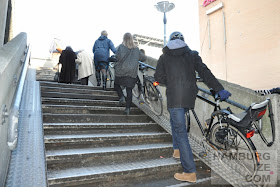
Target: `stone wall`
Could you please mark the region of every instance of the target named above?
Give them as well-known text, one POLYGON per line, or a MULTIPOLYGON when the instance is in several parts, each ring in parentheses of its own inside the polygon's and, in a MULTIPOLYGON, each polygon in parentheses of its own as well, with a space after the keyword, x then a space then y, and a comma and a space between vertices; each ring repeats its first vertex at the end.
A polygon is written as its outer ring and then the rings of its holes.
POLYGON ((0 107, 1 111, 0 120, 0 146, 1 150, 0 163, 0 186, 4 186, 5 179, 9 164, 10 156, 10 151, 7 144, 9 124, 8 123, 8 117, 4 118, 3 113, 3 109, 7 107, 7 111, 10 115, 13 98, 15 93, 19 79, 20 74, 22 69, 22 64, 21 60, 24 55, 24 51, 26 50, 27 42, 27 37, 26 33, 21 33, 13 39, 2 47, 0 47, 0 83, 1 87, 0 96, 0 107))

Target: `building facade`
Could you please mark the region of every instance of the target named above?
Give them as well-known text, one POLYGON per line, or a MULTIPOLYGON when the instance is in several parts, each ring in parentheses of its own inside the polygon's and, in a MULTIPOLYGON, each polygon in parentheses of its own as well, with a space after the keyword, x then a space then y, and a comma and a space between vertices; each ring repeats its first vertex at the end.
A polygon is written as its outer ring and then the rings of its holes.
POLYGON ((217 78, 249 88, 254 89, 268 89, 280 86, 280 13, 279 8, 280 4, 280 0, 217 0, 199 0, 200 44, 200 54, 203 60, 215 75, 217 78))

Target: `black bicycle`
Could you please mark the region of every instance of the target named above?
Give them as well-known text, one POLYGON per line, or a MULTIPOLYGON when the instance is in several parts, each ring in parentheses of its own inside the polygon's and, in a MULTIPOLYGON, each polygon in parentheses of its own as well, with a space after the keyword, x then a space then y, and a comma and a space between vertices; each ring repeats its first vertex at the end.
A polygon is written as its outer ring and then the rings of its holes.
POLYGON ((115 55, 111 55, 113 56, 109 57, 109 64, 107 72, 106 86, 107 88, 109 87, 113 87, 114 77, 115 77, 114 72, 114 63, 117 62, 116 56, 115 55))
POLYGON ((137 80, 137 82, 135 86, 132 91, 134 97, 135 97, 140 100, 140 103, 142 101, 148 104, 153 112, 158 116, 161 116, 163 112, 163 101, 162 96, 158 88, 159 83, 155 80, 153 76, 149 76, 144 72, 148 70, 148 68, 152 68, 153 70, 153 67, 141 62, 139 62, 139 70, 143 75, 141 79, 138 75, 137 80))
MULTIPOLYGON (((254 103, 243 112, 237 114, 232 112, 230 108, 225 109, 221 109, 220 104, 220 100, 218 96, 212 90, 211 95, 215 98, 215 102, 209 100, 202 96, 198 95, 199 98, 210 104, 214 106, 214 110, 211 115, 211 117, 205 123, 205 129, 201 124, 193 108, 192 110, 191 110, 206 142, 218 153, 232 162, 238 165, 238 171, 242 173, 246 178, 247 180, 251 180, 256 174, 258 167, 260 164, 260 156, 254 144, 251 139, 257 131, 261 137, 267 145, 267 146, 271 146, 274 142, 275 137, 274 128, 274 123, 275 122, 271 123, 272 127, 272 132, 273 138, 272 142, 267 142, 267 141, 263 134, 259 123, 266 112, 267 106, 269 106, 269 114, 272 110, 271 103, 269 99, 267 99, 260 103, 254 103)), ((187 126, 189 132, 190 122, 190 113, 188 110, 186 114, 187 118, 187 126)), ((200 156, 207 156, 207 151, 200 153, 200 156)), ((268 116, 272 116, 271 114, 268 116)))

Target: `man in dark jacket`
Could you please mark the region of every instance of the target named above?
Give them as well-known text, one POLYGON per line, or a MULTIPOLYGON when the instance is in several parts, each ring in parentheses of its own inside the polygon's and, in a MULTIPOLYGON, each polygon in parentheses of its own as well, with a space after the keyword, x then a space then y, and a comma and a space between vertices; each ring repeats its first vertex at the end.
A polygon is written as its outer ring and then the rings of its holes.
POLYGON ((191 50, 184 41, 183 35, 179 32, 173 32, 170 36, 169 42, 167 44, 163 49, 163 53, 159 58, 154 77, 160 84, 166 85, 167 103, 167 107, 170 114, 170 120, 172 132, 173 148, 174 150, 173 157, 180 158, 181 164, 183 168, 183 173, 175 173, 174 178, 181 181, 196 182, 196 169, 191 148, 189 142, 186 128, 185 115, 186 110, 194 108, 196 96, 198 92, 198 89, 196 83, 196 70, 209 88, 213 88, 219 95, 222 101, 223 100, 227 99, 231 94, 223 88, 223 87, 203 62, 201 58, 196 51, 191 50))
POLYGON ((110 49, 113 53, 116 53, 116 49, 114 46, 114 45, 111 40, 107 38, 108 34, 106 31, 103 31, 102 30, 101 35, 95 42, 92 50, 94 54, 94 60, 96 72, 97 86, 100 86, 101 82, 100 70, 101 72, 102 70, 102 75, 103 89, 106 89, 106 85, 107 73, 109 62, 110 49))

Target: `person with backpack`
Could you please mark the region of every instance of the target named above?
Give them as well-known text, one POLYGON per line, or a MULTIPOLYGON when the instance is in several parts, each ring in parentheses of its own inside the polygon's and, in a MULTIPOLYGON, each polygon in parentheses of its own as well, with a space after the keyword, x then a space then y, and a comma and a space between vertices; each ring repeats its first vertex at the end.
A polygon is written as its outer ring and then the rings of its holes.
POLYGON ((196 168, 191 148, 189 143, 187 131, 186 127, 185 112, 190 109, 193 109, 195 105, 195 100, 198 92, 198 88, 196 84, 196 72, 198 72, 199 76, 203 79, 206 85, 214 90, 219 95, 221 100, 225 100, 232 94, 224 89, 224 88, 215 77, 203 62, 201 58, 196 51, 191 50, 184 41, 184 37, 181 32, 173 32, 170 36, 169 42, 167 44, 163 49, 163 53, 160 57, 158 61, 154 76, 156 81, 157 81, 161 84, 166 86, 167 103, 167 107, 170 114, 170 121, 172 133, 173 147, 174 150, 173 157, 180 158, 181 164, 183 168, 183 173, 175 173, 174 178, 181 181, 196 182, 196 168))

